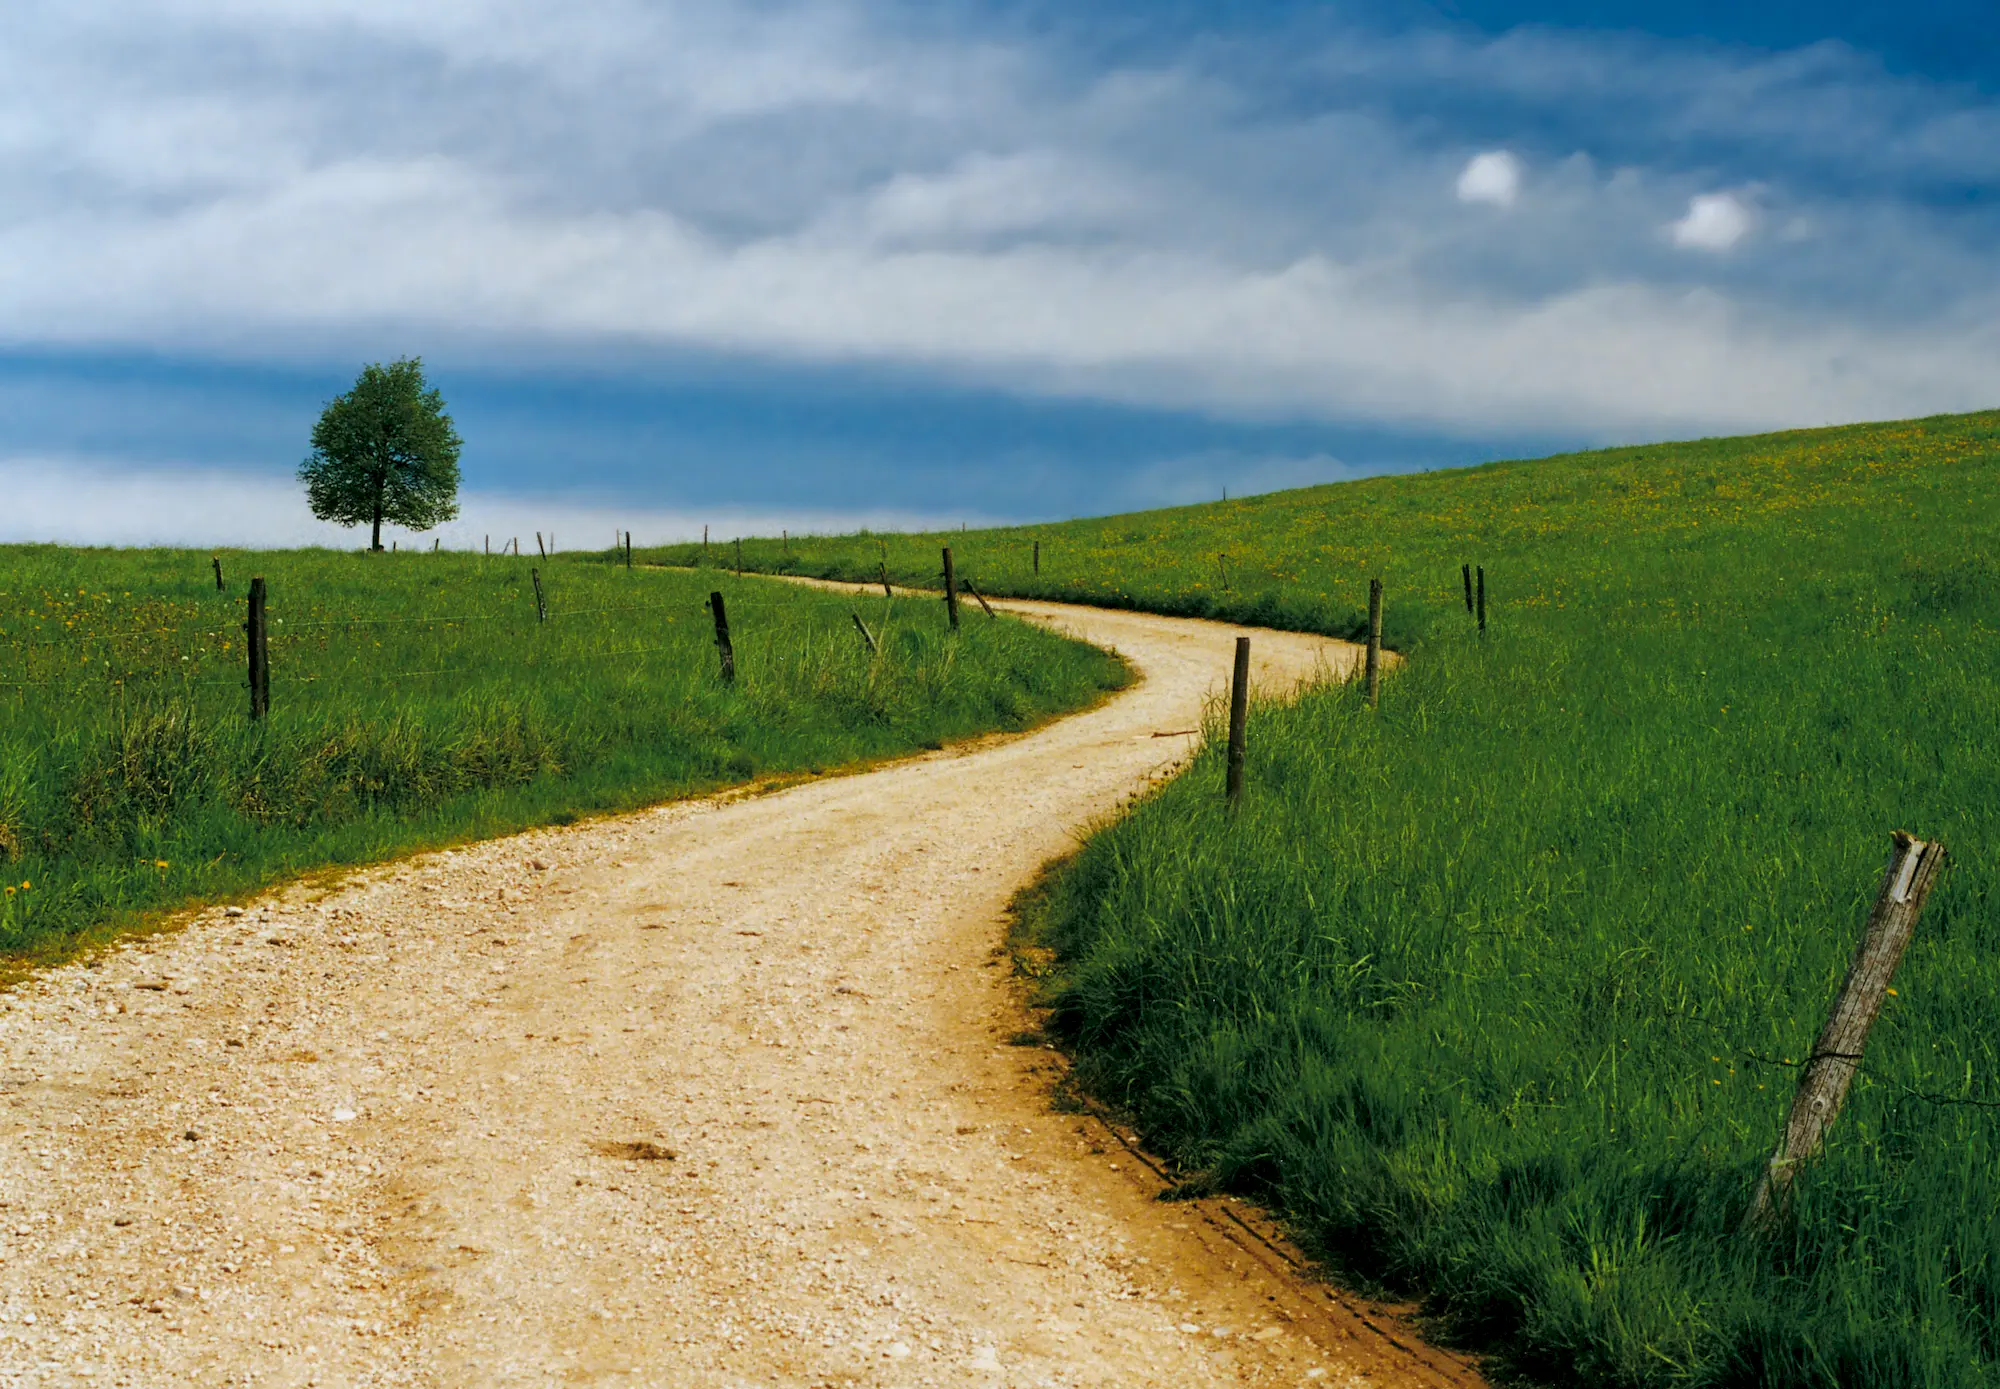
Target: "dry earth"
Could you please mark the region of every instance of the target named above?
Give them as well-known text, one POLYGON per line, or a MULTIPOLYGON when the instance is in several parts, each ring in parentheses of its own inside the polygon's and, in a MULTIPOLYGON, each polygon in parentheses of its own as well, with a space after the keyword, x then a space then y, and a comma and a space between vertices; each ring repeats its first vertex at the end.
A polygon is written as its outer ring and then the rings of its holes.
MULTIPOLYGON (((768 794, 711 799, 444 852, 279 892, 38 977, 0 1002, 0 1383, 7 1385, 1476 1385, 1470 1368, 1418 1342, 1387 1313, 1300 1279, 1254 1214, 1227 1202, 1156 1203, 1159 1178, 1102 1123, 1050 1108, 1056 1054, 1010 1043, 1024 1016, 1003 943, 1008 898, 1082 827, 1175 766, 1227 666, 1233 628, 1130 614, 1014 604, 1126 654, 1145 679, 1099 708, 1034 731, 768 794)), ((1258 634, 1259 679, 1272 688, 1351 663, 1352 648, 1295 635, 1258 634)))

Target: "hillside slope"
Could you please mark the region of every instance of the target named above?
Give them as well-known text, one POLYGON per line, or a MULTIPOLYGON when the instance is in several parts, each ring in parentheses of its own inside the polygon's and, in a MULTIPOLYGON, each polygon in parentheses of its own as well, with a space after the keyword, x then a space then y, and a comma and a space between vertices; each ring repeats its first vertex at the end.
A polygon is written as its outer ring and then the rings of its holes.
POLYGON ((1617 1385, 1986 1385, 2000 1382, 2000 917, 1993 860, 2000 843, 2000 415, 1993 414, 1620 450, 1279 493, 1218 505, 984 534, 746 543, 749 562, 829 574, 928 577, 944 542, 981 587, 1351 631, 1372 575, 1387 581, 1391 640, 1413 656, 1372 715, 1344 688, 1254 714, 1246 813, 1224 816, 1208 761, 1095 837, 1049 886, 1033 922, 1059 953, 1058 1017, 1097 1090, 1131 1108, 1154 1142, 1212 1182, 1263 1192, 1336 1264, 1430 1296, 1470 1336, 1538 1374, 1617 1385), (1799 1181, 1793 1222, 1768 1240, 1739 1235, 1744 1205, 1858 933, 1896 827, 1944 840, 1952 854, 1824 1158, 1799 1181), (1483 640, 1464 608, 1460 567, 1485 567, 1492 614, 1483 640))

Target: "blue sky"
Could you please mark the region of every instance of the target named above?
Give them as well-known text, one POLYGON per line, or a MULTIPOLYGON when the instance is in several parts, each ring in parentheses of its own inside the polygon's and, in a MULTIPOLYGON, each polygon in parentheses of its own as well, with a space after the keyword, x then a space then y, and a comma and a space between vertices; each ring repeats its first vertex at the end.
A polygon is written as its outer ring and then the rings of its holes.
POLYGON ((369 359, 422 353, 466 436, 467 513, 446 544, 545 525, 593 544, 624 523, 641 535, 1067 516, 1576 446, 2000 405, 2000 63, 1988 0, 1872 5, 1584 0, 1142 5, 535 0, 15 0, 0 51, 0 491, 0 539, 222 542, 316 538, 289 480, 316 412, 369 359))

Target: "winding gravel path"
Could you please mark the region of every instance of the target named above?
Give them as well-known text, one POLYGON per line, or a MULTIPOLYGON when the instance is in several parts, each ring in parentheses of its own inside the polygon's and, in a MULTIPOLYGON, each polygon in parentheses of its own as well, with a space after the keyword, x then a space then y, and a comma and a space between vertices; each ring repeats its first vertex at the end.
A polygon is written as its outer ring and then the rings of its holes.
MULTIPOLYGON (((291 888, 41 976, 0 1000, 0 1385, 1476 1385, 1471 1369, 1418 1343, 1388 1314, 1302 1281, 1254 1214, 1229 1202, 1156 1203, 1159 1177, 1103 1123, 1049 1107, 1060 1057, 1010 1041, 1025 1023, 1003 945, 1008 898, 1079 832, 1178 763, 1206 698, 1220 690, 1234 628, 1133 614, 1007 604, 1125 653, 1145 678, 1101 707, 1037 730, 768 794, 722 797, 490 842, 291 888)), ((1352 664, 1353 648, 1295 635, 1258 633, 1259 679, 1272 688, 1352 664)))

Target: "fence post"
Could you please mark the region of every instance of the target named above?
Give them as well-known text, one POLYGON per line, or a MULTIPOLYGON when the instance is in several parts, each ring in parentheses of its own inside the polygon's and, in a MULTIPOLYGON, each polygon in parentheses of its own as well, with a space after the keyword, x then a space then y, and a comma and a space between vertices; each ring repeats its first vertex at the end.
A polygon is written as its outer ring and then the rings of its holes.
POLYGON ((625 533, 625 553, 626 567, 629 574, 633 567, 632 540, 630 531, 628 529, 625 533))
POLYGON ((266 616, 266 585, 262 576, 252 577, 248 596, 246 626, 250 699, 250 717, 253 721, 263 718, 269 711, 269 677, 266 616))
POLYGON ((1230 720, 1227 750, 1226 799, 1232 809, 1239 805, 1243 795, 1247 729, 1247 703, 1250 668, 1250 639, 1246 636, 1236 638, 1230 701, 1230 720))
POLYGON ((886 560, 880 564, 880 579, 886 598, 893 598, 893 593, 886 567, 886 560))
POLYGON ((1890 982, 1908 944, 1946 853, 1941 843, 1921 841, 1901 830, 1892 833, 1893 852, 1866 926, 1828 1018, 1801 1072, 1779 1145, 1760 1180, 1745 1220, 1745 1229, 1766 1229, 1783 1209, 1797 1169, 1812 1157, 1840 1110, 1890 982))
POLYGON ((952 550, 947 545, 943 550, 943 565, 944 599, 947 609, 949 624, 952 629, 959 628, 959 615, 952 550))
POLYGON ((546 560, 548 553, 546 546, 543 543, 542 533, 537 530, 536 535, 539 551, 542 559, 546 560))
POLYGON ((1226 590, 1230 586, 1226 566, 1225 555, 1218 553, 1217 558, 1221 587, 1226 590))
POLYGON ((543 590, 538 568, 531 568, 531 574, 539 624, 546 621, 546 608, 543 590))
POLYGON ((1033 573, 1038 576, 1039 572, 1040 543, 1037 539, 1033 546, 1033 573))
POLYGON ((996 615, 983 596, 976 591, 970 580, 963 580, 962 585, 966 592, 971 593, 987 617, 992 618, 996 615))
POLYGON ((1474 612, 1473 581, 1470 564, 1462 564, 1462 575, 1465 607, 1469 615, 1474 612))
POLYGON ((723 595, 720 591, 712 591, 709 601, 713 616, 716 644, 719 652, 721 677, 725 683, 732 683, 735 677, 735 663, 723 595))
POLYGON ((1365 675, 1367 700, 1372 709, 1379 704, 1382 617, 1383 613, 1383 585, 1380 579, 1371 579, 1370 584, 1365 675))
POLYGON ((879 653, 879 648, 875 638, 856 613, 851 612, 851 617, 855 626, 862 636, 869 652, 872 656, 879 653))
POLYGON ((741 536, 735 540, 735 570, 737 577, 741 577, 744 569, 741 536))
POLYGON ((214 572, 216 590, 220 592, 224 590, 224 584, 223 573, 218 556, 212 556, 212 564, 214 572))
POLYGON ((1483 635, 1486 630, 1486 587, 1483 566, 1479 566, 1476 571, 1477 579, 1477 629, 1483 635))

